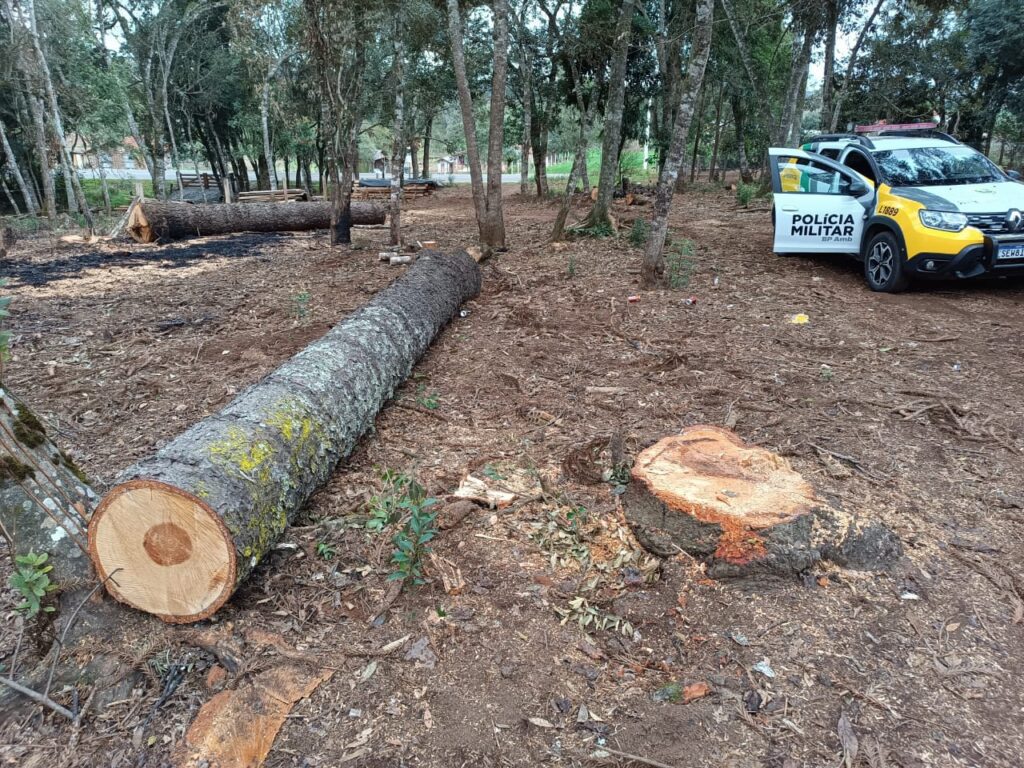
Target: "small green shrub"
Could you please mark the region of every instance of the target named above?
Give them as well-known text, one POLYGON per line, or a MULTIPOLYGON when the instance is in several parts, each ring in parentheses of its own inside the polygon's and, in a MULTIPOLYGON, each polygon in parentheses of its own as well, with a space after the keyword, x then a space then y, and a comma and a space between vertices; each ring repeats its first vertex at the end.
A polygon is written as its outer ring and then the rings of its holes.
POLYGON ((425 489, 406 474, 387 469, 379 473, 383 487, 381 493, 372 497, 369 504, 370 516, 364 526, 368 531, 380 532, 399 521, 408 506, 409 499, 418 500, 425 498, 425 489))
POLYGON ((309 291, 303 291, 292 297, 294 313, 296 320, 303 320, 307 318, 309 314, 309 307, 311 299, 311 295, 309 291))
POLYGON ((422 570, 425 557, 430 551, 428 544, 437 535, 436 520, 436 512, 432 508, 438 503, 436 498, 406 498, 401 505, 408 514, 402 527, 397 531, 392 540, 395 546, 391 561, 394 569, 387 578, 392 581, 412 582, 415 586, 425 583, 422 570))
POLYGON ((325 561, 333 559, 336 553, 336 549, 329 543, 325 541, 319 541, 316 545, 316 551, 318 556, 325 561))
POLYGON ((27 554, 15 556, 16 571, 9 577, 9 585, 25 599, 16 608, 31 618, 41 612, 54 612, 53 606, 43 606, 42 601, 48 594, 57 589, 56 585, 51 583, 49 575, 53 565, 46 565, 49 556, 46 552, 38 554, 30 550, 27 554))
POLYGON ((629 234, 629 243, 635 247, 642 247, 646 245, 650 232, 650 227, 647 221, 643 219, 636 219, 634 222, 629 234))
POLYGON ((740 183, 737 188, 736 195, 737 201, 741 206, 745 208, 758 196, 759 190, 758 185, 752 184, 740 183))

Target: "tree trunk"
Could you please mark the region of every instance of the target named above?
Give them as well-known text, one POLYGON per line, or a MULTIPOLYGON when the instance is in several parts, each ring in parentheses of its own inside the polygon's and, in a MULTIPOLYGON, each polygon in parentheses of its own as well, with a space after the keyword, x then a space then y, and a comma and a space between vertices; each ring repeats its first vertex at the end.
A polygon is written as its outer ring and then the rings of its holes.
POLYGON ((839 16, 839 0, 826 0, 826 37, 824 47, 824 60, 821 92, 822 104, 820 126, 824 131, 828 129, 831 118, 834 93, 835 58, 839 16))
POLYGON ((446 323, 454 317, 462 303, 479 293, 480 269, 469 255, 430 253, 372 301, 258 383, 244 391, 220 413, 207 418, 125 472, 120 483, 104 497, 89 526, 90 552, 101 579, 120 567, 116 580, 106 582, 111 595, 123 602, 174 623, 198 621, 215 613, 272 547, 309 496, 328 479, 339 462, 351 453, 361 436, 446 323))
POLYGON ((163 101, 164 113, 171 149, 171 156, 174 166, 175 178, 178 188, 180 196, 184 197, 184 187, 181 168, 181 159, 178 151, 178 147, 173 123, 170 112, 169 104, 165 94, 163 101))
POLYGON ((505 229, 502 202, 502 166, 504 155, 504 125, 508 60, 508 16, 509 12, 507 0, 493 0, 492 7, 494 16, 493 31, 493 58, 488 143, 486 217, 481 227, 481 239, 488 248, 505 248, 505 229))
POLYGON ((403 49, 401 2, 395 4, 393 11, 393 30, 392 41, 394 89, 394 107, 393 140, 391 158, 390 201, 390 237, 389 241, 391 245, 401 245, 401 211, 402 189, 401 185, 406 151, 406 143, 404 139, 404 123, 405 119, 403 49))
POLYGON ((542 112, 539 120, 535 120, 532 129, 532 146, 534 169, 535 185, 538 197, 545 198, 549 195, 549 188, 546 168, 548 156, 548 145, 549 129, 547 123, 547 115, 542 112))
POLYGON ((46 134, 45 119, 41 104, 35 95, 31 93, 26 94, 35 129, 35 141, 37 158, 40 165, 40 173, 42 177, 43 194, 46 211, 51 223, 56 220, 57 212, 55 184, 46 134))
MULTIPOLYGON (((186 203, 145 200, 132 208, 126 229, 137 242, 168 241, 196 237, 249 231, 256 232, 300 231, 327 229, 331 226, 332 202, 245 203, 192 205, 186 203)), ((376 203, 359 201, 350 203, 351 225, 381 225, 385 223, 386 212, 384 207, 376 203)))
MULTIPOLYGON (((284 168, 284 188, 289 190, 290 186, 290 167, 289 156, 285 153, 282 159, 284 168)), ((297 181, 297 187, 298 185, 298 178, 297 181)))
POLYGON ((431 178, 430 154, 433 114, 427 113, 423 137, 421 178, 431 178))
POLYGON ((622 127, 626 82, 626 67, 636 0, 623 0, 615 30, 615 45, 611 65, 609 88, 605 117, 601 167, 596 199, 587 220, 587 226, 591 228, 610 227, 609 209, 613 198, 618 160, 618 151, 622 127))
POLYGON ((656 192, 650 230, 641 271, 641 287, 650 288, 662 281, 665 269, 663 250, 667 234, 667 220, 671 207, 672 199, 686 147, 689 130, 699 92, 702 86, 707 62, 710 52, 713 22, 714 0, 698 0, 696 12, 690 58, 678 108, 668 155, 660 177, 656 192))
POLYGON ((850 53, 846 69, 842 87, 835 99, 829 130, 833 132, 836 131, 843 104, 849 93, 852 76, 859 52, 875 20, 886 0, 877 0, 869 16, 861 30, 850 53))
POLYGON ((0 387, 0 532, 10 541, 12 554, 21 555, 31 552, 49 554, 48 565, 52 565, 51 579, 63 587, 88 578, 89 574, 85 528, 88 517, 97 499, 88 481, 71 459, 52 442, 43 425, 25 405, 15 399, 9 391, 0 387))
MULTIPOLYGON (((6 178, 0 173, 0 186, 8 200, 13 212, 15 216, 19 216, 21 212, 16 200, 12 192, 6 182, 6 178)), ((5 244, 2 232, 0 232, 0 261, 6 257, 6 251, 5 244)))
POLYGON ((272 150, 269 122, 270 100, 270 89, 271 79, 277 67, 276 62, 262 84, 260 108, 263 151, 269 167, 268 180, 270 189, 275 192, 278 188, 275 162, 272 150))
POLYGON ((746 184, 752 183, 753 179, 746 150, 746 124, 745 120, 746 114, 741 95, 734 91, 731 96, 731 103, 733 112, 738 161, 741 181, 746 184))
MULTIPOLYGON (((705 108, 707 100, 707 89, 702 89, 699 101, 696 117, 693 124, 695 129, 694 134, 693 150, 689 177, 691 184, 695 183, 698 163, 698 156, 702 134, 702 127, 705 108)), ((682 192, 682 183, 677 181, 676 192, 682 192)))
POLYGON ((8 170, 11 174, 21 194, 25 206, 29 213, 36 215, 39 211, 39 205, 30 187, 27 185, 7 136, 4 123, 0 119, 0 139, 8 170))
POLYGON ((521 33, 524 38, 520 48, 520 74, 522 82, 523 129, 520 156, 520 194, 525 198, 529 193, 529 167, 533 128, 532 123, 533 92, 532 83, 532 58, 526 38, 528 31, 525 26, 521 33))
POLYGON ((721 136, 724 128, 725 122, 721 115, 724 96, 724 82, 720 89, 715 111, 714 125, 713 144, 709 167, 709 182, 713 182, 716 180, 718 159, 721 136))
POLYGON ((793 59, 787 94, 776 132, 774 141, 776 146, 784 147, 789 145, 793 122, 798 103, 802 103, 800 96, 800 89, 805 80, 806 73, 808 69, 816 35, 816 31, 809 26, 804 29, 803 36, 800 46, 793 59))
POLYGON ((478 226, 482 241, 486 217, 486 193, 483 182, 479 150, 476 138, 472 98, 469 87, 463 44, 464 32, 459 9, 459 0, 446 0, 447 8, 449 42, 465 139, 470 172, 472 193, 478 226))
POLYGON ((733 433, 717 427, 700 425, 686 428, 681 434, 663 439, 637 456, 623 501, 624 514, 643 546, 661 557, 672 557, 681 551, 705 562, 710 576, 717 578, 767 574, 796 576, 825 558, 845 567, 878 571, 894 565, 903 554, 898 536, 877 522, 863 524, 820 501, 809 483, 789 466, 785 459, 757 446, 749 446, 733 433))

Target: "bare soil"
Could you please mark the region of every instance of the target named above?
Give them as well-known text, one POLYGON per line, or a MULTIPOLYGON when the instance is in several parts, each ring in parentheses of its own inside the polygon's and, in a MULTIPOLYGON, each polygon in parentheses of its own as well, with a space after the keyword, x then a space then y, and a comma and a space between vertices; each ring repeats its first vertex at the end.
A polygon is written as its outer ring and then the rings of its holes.
MULTIPOLYGON (((772 255, 768 211, 739 209, 730 193, 707 187, 676 198, 672 236, 694 243, 673 258, 677 289, 638 292, 640 250, 630 245, 627 226, 644 207, 619 208, 620 237, 547 244, 556 205, 506 192, 510 249, 484 265, 484 291, 442 335, 353 457, 311 501, 301 522, 215 619, 221 630, 273 632, 294 652, 338 670, 293 710, 265 763, 269 766, 427 766, 646 765, 781 768, 839 766, 856 750, 851 766, 1019 766, 1023 750, 1024 587, 1017 569, 1024 552, 1022 282, 933 283, 896 296, 869 293, 855 263, 833 258, 782 258, 772 255), (825 566, 794 580, 711 581, 695 561, 649 559, 624 527, 614 482, 605 482, 619 445, 626 460, 659 438, 696 423, 719 424, 787 457, 831 504, 897 530, 907 557, 890 573, 864 573, 825 566), (426 566, 430 582, 387 603, 390 541, 361 527, 383 468, 406 471, 443 500, 470 470, 501 478, 526 469, 543 478, 542 493, 504 510, 476 509, 436 538, 434 552, 460 571, 466 586, 455 595, 445 591, 436 561, 426 566), (346 652, 377 649, 408 634, 411 640, 389 656, 359 659, 346 652), (607 629, 581 628, 570 600, 606 619, 607 629), (711 693, 684 704, 683 688, 703 681, 711 693)), ((322 235, 236 236, 169 246, 71 245, 44 238, 17 243, 2 271, 10 280, 14 358, 5 367, 6 384, 37 409, 82 467, 103 486, 135 459, 221 406, 358 306, 399 273, 376 259, 385 231, 360 230, 355 250, 331 250, 322 235)), ((121 701, 86 719, 79 730, 33 706, 0 732, 0 760, 16 766, 165 766, 199 707, 213 695, 206 678, 216 659, 188 644, 186 630, 166 628, 133 641, 123 654, 147 676, 121 701), (157 708, 169 663, 187 668, 183 681, 157 708)), ((469 190, 455 189, 412 201, 403 221, 407 238, 456 249, 475 242, 469 190)), ((13 592, 3 592, 0 662, 9 667, 20 630, 13 592)), ((255 655, 219 687, 281 662, 281 648, 249 646, 255 655)), ((31 664, 37 627, 29 625, 18 667, 31 664)))

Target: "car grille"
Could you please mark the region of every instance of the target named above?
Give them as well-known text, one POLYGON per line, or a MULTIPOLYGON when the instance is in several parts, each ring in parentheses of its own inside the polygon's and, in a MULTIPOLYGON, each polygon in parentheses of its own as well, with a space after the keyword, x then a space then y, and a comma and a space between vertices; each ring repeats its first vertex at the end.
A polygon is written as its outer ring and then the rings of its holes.
POLYGON ((968 224, 981 230, 987 234, 1000 234, 1006 232, 1006 212, 998 213, 967 214, 968 224))

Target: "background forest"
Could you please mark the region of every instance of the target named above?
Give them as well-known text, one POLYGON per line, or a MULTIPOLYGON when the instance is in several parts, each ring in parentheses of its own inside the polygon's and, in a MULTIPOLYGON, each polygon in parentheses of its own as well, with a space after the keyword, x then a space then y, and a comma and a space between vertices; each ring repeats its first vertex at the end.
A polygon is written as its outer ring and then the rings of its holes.
MULTIPOLYGON (((333 174, 371 171, 376 157, 389 167, 398 157, 413 176, 451 176, 470 167, 479 145, 507 172, 520 173, 523 193, 549 194, 549 179, 568 175, 578 148, 587 160, 577 170, 586 188, 605 154, 614 153, 612 169, 634 179, 652 178, 665 162, 700 19, 691 0, 537 0, 485 3, 224 0, 219 2, 74 0, 6 0, 0 12, 0 177, 4 210, 56 216, 66 210, 88 218, 90 209, 123 205, 131 187, 113 181, 124 166, 147 170, 157 198, 173 193, 184 173, 234 174, 243 188, 305 187, 316 193, 333 174)), ((902 122, 933 118, 1004 165, 1017 165, 1024 136, 1024 27, 1024 2, 972 0, 965 5, 941 0, 719 0, 709 18, 711 42, 705 75, 696 93, 680 179, 716 178, 722 168, 740 169, 749 180, 768 144, 795 143, 812 131, 883 119, 902 122)))

